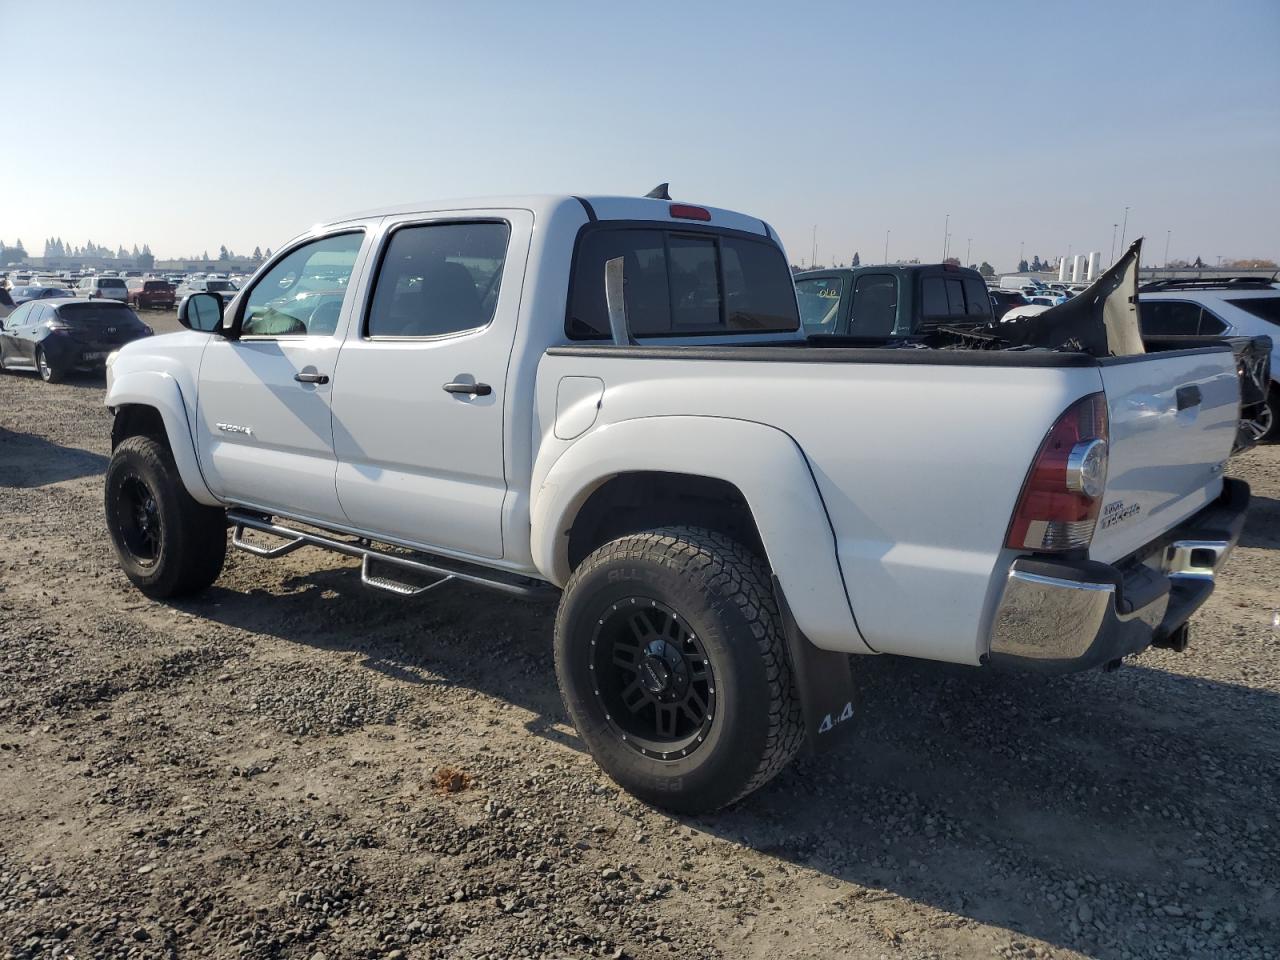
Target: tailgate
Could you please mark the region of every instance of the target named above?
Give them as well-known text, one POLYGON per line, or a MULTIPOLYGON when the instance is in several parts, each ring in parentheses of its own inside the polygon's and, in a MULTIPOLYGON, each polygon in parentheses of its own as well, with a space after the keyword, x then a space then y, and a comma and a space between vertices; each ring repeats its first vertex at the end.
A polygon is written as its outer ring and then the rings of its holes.
POLYGON ((1240 390, 1234 356, 1229 346, 1111 358, 1100 363, 1108 405, 1110 448, 1106 489, 1089 555, 1094 559, 1115 562, 1155 539, 1218 496, 1222 484, 1223 468, 1234 444, 1239 416, 1240 390))

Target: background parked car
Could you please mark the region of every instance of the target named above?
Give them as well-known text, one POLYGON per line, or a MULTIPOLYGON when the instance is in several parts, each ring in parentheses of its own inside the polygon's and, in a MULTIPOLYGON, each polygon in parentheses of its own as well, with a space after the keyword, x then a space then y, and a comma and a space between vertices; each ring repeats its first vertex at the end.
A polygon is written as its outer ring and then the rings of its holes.
POLYGON ((187 279, 176 291, 176 298, 180 300, 192 294, 207 292, 218 294, 226 305, 240 289, 230 280, 213 278, 207 279, 201 277, 187 279))
POLYGON ((884 265, 811 271, 794 277, 805 332, 811 335, 831 334, 862 338, 879 338, 913 336, 925 333, 939 325, 978 325, 992 320, 992 305, 984 280, 977 271, 948 264, 884 265))
POLYGON ((75 296, 93 299, 113 299, 128 303, 128 290, 125 280, 117 277, 102 276, 82 279, 75 290, 75 296))
POLYGON ((1020 291, 1005 289, 989 289, 988 293, 991 299, 994 318, 998 320, 1014 307, 1026 305, 1029 301, 1020 291))
POLYGON ((20 306, 0 322, 0 370, 10 371, 27 370, 38 372, 45 382, 56 382, 74 369, 103 369, 108 354, 128 342, 152 335, 153 331, 125 304, 111 301, 62 298, 48 301, 32 300, 20 306))
POLYGON ((173 309, 175 302, 174 288, 167 281, 156 279, 129 279, 128 284, 130 305, 138 309, 173 309))
POLYGON ((1280 442, 1280 292, 1270 279, 1246 276, 1208 279, 1174 279, 1148 282, 1139 288, 1139 319, 1144 336, 1163 337, 1206 336, 1247 337, 1268 336, 1272 342, 1267 409, 1257 424, 1260 441, 1280 442))
POLYGON ((15 307, 31 300, 58 298, 73 296, 71 292, 65 289, 53 287, 29 285, 15 287, 10 291, 15 307))

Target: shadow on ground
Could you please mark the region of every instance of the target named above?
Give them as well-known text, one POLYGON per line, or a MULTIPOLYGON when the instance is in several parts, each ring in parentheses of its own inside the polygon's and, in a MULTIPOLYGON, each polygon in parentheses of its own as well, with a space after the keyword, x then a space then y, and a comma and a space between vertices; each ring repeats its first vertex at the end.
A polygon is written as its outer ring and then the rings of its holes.
POLYGON ((31 434, 13 431, 0 426, 0 487, 31 488, 67 480, 104 473, 109 458, 85 450, 63 446, 31 434))

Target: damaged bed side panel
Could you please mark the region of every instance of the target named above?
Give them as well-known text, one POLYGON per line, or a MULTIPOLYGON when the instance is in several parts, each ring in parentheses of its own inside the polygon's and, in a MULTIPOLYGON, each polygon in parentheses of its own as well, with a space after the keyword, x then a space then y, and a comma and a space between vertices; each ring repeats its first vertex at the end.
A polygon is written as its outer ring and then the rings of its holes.
POLYGON ((1026 316, 995 325, 1001 338, 1011 347, 1082 351, 1096 357, 1141 355, 1145 352, 1138 320, 1137 300, 1138 272, 1142 240, 1138 238, 1115 264, 1078 296, 1033 316, 1026 316))

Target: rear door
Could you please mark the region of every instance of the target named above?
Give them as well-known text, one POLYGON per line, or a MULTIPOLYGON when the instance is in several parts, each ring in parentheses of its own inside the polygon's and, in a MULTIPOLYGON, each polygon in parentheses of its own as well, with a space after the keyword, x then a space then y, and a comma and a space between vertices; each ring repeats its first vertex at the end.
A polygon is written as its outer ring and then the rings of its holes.
POLYGON ((1224 466, 1234 444, 1239 416, 1239 382, 1232 351, 1226 346, 1104 359, 1100 362, 1110 421, 1110 451, 1106 489, 1090 554, 1096 559, 1115 561, 1148 543, 1214 499, 1220 492, 1224 466))
POLYGON ((400 218, 388 221, 364 315, 354 318, 339 361, 333 398, 338 497, 352 525, 359 530, 439 551, 495 559, 503 557, 502 506, 506 493, 503 421, 506 375, 512 349, 533 221, 529 211, 497 210, 431 215, 430 219, 400 218))

